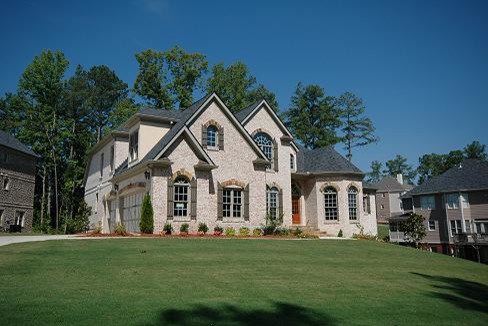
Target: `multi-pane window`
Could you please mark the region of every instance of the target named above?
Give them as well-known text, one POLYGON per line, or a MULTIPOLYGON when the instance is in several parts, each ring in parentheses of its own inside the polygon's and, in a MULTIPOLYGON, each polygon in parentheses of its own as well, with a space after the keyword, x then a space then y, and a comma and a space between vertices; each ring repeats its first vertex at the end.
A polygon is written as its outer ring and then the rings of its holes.
POLYGON ((325 218, 325 220, 338 220, 338 208, 337 193, 335 189, 331 187, 325 188, 324 195, 325 218))
POLYGON ((421 209, 424 210, 431 210, 435 209, 435 197, 433 196, 422 196, 420 197, 420 201, 421 209))
POLYGON ((293 170, 295 169, 295 156, 292 154, 290 154, 290 169, 293 170))
POLYGON ((429 231, 435 231, 436 229, 436 224, 434 219, 429 219, 428 223, 428 227, 429 231))
POLYGON ((173 202, 174 207, 173 212, 174 216, 184 216, 182 217, 188 216, 189 191, 189 183, 187 179, 183 177, 178 177, 174 183, 174 204, 173 202))
POLYGON ((242 190, 235 188, 225 188, 223 191, 223 216, 228 218, 232 217, 239 218, 242 216, 242 190))
POLYGON ((10 181, 9 177, 5 176, 3 180, 3 189, 5 190, 9 190, 10 186, 10 181))
POLYGON ((267 189, 267 202, 266 200, 267 208, 267 212, 272 219, 276 219, 277 217, 279 204, 279 200, 278 196, 279 192, 277 188, 276 187, 272 187, 267 189))
POLYGON ((136 130, 129 135, 129 159, 131 162, 137 160, 138 158, 138 130, 136 130))
POLYGON ((216 148, 218 143, 218 128, 212 125, 207 128, 207 146, 211 148, 216 148))
POLYGON ((367 214, 371 214, 371 210, 370 197, 368 195, 364 195, 366 196, 363 196, 363 211, 367 214))
POLYGON ((461 220, 451 220, 450 223, 451 231, 451 235, 458 234, 462 233, 462 225, 461 220))
POLYGON ((350 187, 348 193, 348 199, 349 215, 349 219, 352 220, 357 220, 357 198, 358 190, 354 187, 350 187))
POLYGON ((110 171, 113 172, 114 170, 114 159, 115 157, 114 146, 111 146, 110 155, 110 171))
POLYGON ((24 220, 25 212, 17 211, 16 212, 14 223, 14 225, 19 225, 23 227, 24 227, 24 220))
POLYGON ((469 207, 469 203, 468 194, 466 193, 461 193, 461 198, 462 208, 467 208, 469 207))
POLYGON ((100 177, 103 177, 103 173, 104 161, 104 153, 101 153, 100 162, 100 177))
POLYGON ((471 221, 469 220, 465 220, 465 225, 466 233, 469 233, 473 232, 471 230, 471 221))
POLYGON ((488 221, 475 221, 474 223, 475 229, 474 231, 479 234, 487 234, 488 232, 488 221))
POLYGON ((4 224, 4 210, 0 210, 0 230, 3 230, 4 224))
POLYGON ((459 194, 455 193, 451 193, 453 194, 447 194, 446 197, 446 201, 448 209, 458 209, 459 207, 459 194))
POLYGON ((272 141, 270 136, 265 133, 259 132, 261 133, 257 133, 254 137, 254 139, 265 155, 270 161, 273 157, 273 146, 272 141))

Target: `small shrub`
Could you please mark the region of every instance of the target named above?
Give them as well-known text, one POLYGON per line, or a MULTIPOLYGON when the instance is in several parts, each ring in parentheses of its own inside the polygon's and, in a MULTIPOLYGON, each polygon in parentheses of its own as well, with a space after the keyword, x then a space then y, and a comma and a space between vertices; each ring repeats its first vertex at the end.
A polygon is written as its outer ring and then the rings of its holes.
POLYGON ((261 228, 263 232, 263 235, 271 235, 275 234, 275 230, 279 227, 280 227, 283 221, 283 214, 279 214, 278 216, 274 217, 269 213, 267 213, 265 217, 266 224, 261 228))
POLYGON ((343 235, 343 232, 341 228, 338 233, 337 237, 341 237, 342 239, 343 235))
POLYGON ((180 227, 180 233, 184 233, 188 234, 189 230, 189 224, 187 223, 183 223, 180 227))
POLYGON ((293 232, 293 235, 297 237, 300 237, 303 233, 303 232, 300 228, 296 228, 293 232))
POLYGON ((163 228, 163 232, 167 235, 171 235, 174 230, 171 224, 172 223, 166 222, 163 228))
POLYGON ((257 237, 262 236, 262 230, 259 228, 255 228, 253 231, 253 236, 257 237))
POLYGON ((128 235, 128 234, 124 225, 120 223, 118 223, 115 228, 115 234, 122 236, 124 236, 128 235))
POLYGON ((139 225, 140 229, 141 232, 147 234, 152 234, 154 230, 154 214, 150 196, 148 192, 144 196, 141 211, 141 217, 139 225))
POLYGON ((217 225, 217 226, 214 227, 214 235, 218 236, 222 235, 223 231, 224 231, 223 228, 217 225))
POLYGON ((199 223, 198 228, 198 232, 201 233, 206 234, 208 231, 208 226, 204 223, 200 222, 202 223, 199 223))
POLYGON ((250 234, 250 229, 246 227, 241 227, 239 230, 239 235, 242 236, 249 236, 250 234))
POLYGON ((236 234, 236 232, 234 228, 232 227, 227 227, 225 230, 225 235, 231 237, 235 236, 236 234))
POLYGON ((274 235, 283 236, 288 236, 290 234, 290 230, 286 228, 282 227, 279 227, 275 228, 275 229, 273 233, 274 235))

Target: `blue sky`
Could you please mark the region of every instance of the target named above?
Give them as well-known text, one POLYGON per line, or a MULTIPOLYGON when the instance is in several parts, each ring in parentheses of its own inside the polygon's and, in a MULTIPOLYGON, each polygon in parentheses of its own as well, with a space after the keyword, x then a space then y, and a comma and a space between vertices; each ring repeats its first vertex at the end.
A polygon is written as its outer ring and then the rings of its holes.
MULTIPOLYGON (((222 62, 229 65, 239 59, 245 62, 259 81, 276 93, 281 110, 287 107, 297 82, 320 84, 330 95, 338 95, 345 91, 352 91, 364 99, 368 114, 375 123, 381 142, 354 151, 353 162, 367 172, 371 161, 377 159, 383 162, 399 154, 405 155, 414 166, 422 154, 434 152, 440 153, 463 147, 474 139, 488 145, 488 1, 266 1, 184 1, 162 0, 96 1, 2 1, 0 5, 0 34, 2 45, 0 53, 0 94, 15 91, 20 75, 33 58, 44 49, 62 50, 71 62, 69 76, 78 63, 86 67, 104 64, 114 69, 123 80, 132 86, 138 68, 133 54, 148 48, 164 50, 177 44, 188 50, 204 53, 211 64, 222 62)), ((335 147, 342 152, 342 145, 335 147)))

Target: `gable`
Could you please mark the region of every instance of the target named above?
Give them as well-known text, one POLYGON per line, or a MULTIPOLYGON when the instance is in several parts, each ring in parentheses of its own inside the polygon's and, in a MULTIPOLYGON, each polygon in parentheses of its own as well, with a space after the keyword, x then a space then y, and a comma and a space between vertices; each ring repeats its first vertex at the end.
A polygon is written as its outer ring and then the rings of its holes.
POLYGON ((259 104, 255 104, 250 107, 243 110, 246 114, 245 118, 244 114, 240 114, 241 122, 243 126, 247 127, 248 123, 252 121, 261 121, 261 119, 266 119, 263 123, 270 127, 272 123, 280 130, 283 136, 292 137, 292 135, 281 120, 273 109, 269 105, 264 99, 259 104), (253 110, 247 110, 252 109, 253 110))

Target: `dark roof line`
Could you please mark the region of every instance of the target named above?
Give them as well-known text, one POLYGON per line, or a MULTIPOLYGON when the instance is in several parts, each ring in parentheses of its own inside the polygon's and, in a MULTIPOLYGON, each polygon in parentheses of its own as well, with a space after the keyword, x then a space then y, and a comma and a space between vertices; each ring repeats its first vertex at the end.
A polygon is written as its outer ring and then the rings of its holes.
POLYGON ((304 173, 311 172, 309 173, 332 172, 351 173, 364 174, 362 171, 337 152, 332 146, 323 147, 310 150, 300 145, 297 155, 297 173, 304 173))
POLYGON ((38 155, 27 146, 21 142, 13 136, 5 132, 0 130, 0 145, 14 150, 30 156, 39 157, 39 155, 38 155))
POLYGON ((429 179, 422 184, 414 188, 405 194, 404 197, 409 197, 413 195, 432 194, 437 193, 443 193, 461 191, 488 190, 488 162, 475 159, 468 159, 448 170, 442 174, 429 179))

